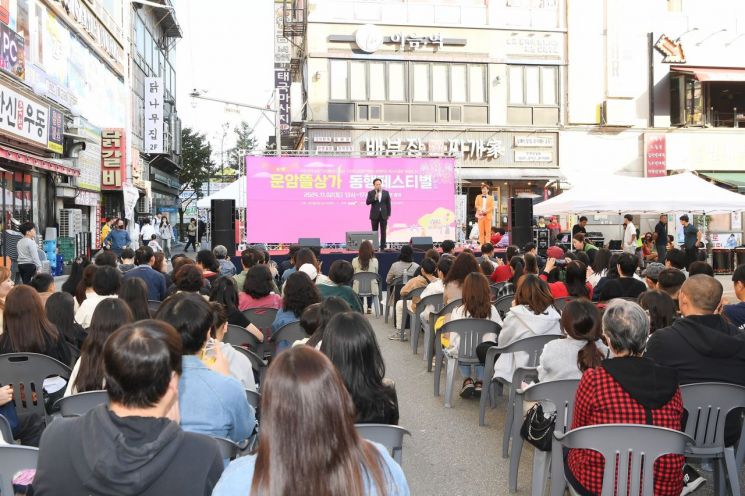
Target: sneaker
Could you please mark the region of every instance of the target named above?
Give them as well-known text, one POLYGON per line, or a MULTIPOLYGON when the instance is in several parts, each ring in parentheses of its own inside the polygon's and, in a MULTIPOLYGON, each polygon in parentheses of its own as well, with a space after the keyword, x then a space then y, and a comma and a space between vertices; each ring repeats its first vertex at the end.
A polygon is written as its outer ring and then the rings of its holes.
POLYGON ((395 331, 395 332, 390 335, 389 335, 388 339, 390 340, 397 341, 403 341, 401 342, 408 341, 408 340, 404 332, 403 338, 402 336, 400 331, 395 331))
POLYGON ((479 398, 481 397, 482 390, 483 386, 482 381, 476 381, 474 384, 474 394, 473 392, 474 397, 479 398))
POLYGON ((703 484, 707 481, 694 469, 694 468, 687 464, 685 464, 683 470, 683 488, 681 492, 681 496, 693 493, 695 491, 703 484))
POLYGON ((464 399, 472 397, 474 392, 475 387, 472 378, 466 378, 463 383, 463 385, 460 393, 460 397, 464 399))

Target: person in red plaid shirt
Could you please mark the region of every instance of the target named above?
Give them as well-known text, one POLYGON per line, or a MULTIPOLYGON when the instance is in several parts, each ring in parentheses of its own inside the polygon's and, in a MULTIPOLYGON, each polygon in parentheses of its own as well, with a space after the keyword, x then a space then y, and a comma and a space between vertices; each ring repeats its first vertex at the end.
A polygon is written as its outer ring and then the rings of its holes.
MULTIPOLYGON (((614 358, 602 361, 599 367, 587 370, 582 376, 576 395, 572 429, 593 425, 622 423, 651 425, 680 430, 683 412, 683 407, 676 370, 658 365, 650 359, 642 356, 649 332, 649 318, 644 310, 635 303, 623 300, 614 300, 606 307, 602 322, 604 334, 608 340, 614 358)), ((596 495, 601 493, 605 459, 599 453, 589 450, 569 449, 565 471, 568 483, 581 495, 596 495)), ((679 455, 666 455, 655 461, 654 492, 655 496, 679 496, 682 490, 684 457, 679 455)))

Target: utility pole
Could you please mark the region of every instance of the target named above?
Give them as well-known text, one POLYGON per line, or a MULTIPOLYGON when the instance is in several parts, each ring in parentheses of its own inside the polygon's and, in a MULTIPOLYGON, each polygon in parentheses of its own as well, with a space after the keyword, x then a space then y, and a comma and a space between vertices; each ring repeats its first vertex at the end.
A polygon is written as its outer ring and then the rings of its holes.
POLYGON ((280 110, 280 106, 279 93, 276 87, 274 91, 275 109, 275 130, 276 152, 276 156, 279 157, 281 156, 281 127, 280 110))

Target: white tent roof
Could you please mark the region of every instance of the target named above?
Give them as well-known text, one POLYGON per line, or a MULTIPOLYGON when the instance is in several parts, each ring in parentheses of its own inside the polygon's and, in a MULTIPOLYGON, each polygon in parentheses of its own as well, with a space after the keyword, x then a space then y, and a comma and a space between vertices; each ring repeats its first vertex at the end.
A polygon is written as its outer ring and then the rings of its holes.
POLYGON ((211 208, 211 200, 232 199, 236 200, 236 208, 244 208, 246 205, 246 177, 242 177, 221 190, 216 192, 209 196, 198 200, 197 207, 207 209, 211 208))
POLYGON ((574 185, 572 189, 534 206, 534 215, 569 214, 589 213, 612 214, 624 213, 639 214, 669 212, 718 213, 745 211, 745 196, 719 187, 689 172, 670 176, 647 178, 616 176, 593 178, 574 185))

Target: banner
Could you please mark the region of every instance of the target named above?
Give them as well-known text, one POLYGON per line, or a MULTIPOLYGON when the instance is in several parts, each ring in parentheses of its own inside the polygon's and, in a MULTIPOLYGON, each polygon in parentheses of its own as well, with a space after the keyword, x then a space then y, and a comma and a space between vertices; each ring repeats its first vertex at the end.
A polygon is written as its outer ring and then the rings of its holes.
POLYGON ((105 129, 102 131, 101 154, 102 159, 101 170, 101 190, 121 190, 126 178, 126 159, 125 152, 126 148, 125 139, 125 129, 116 128, 114 129, 105 129))
POLYGON ((0 23, 0 68, 12 74, 16 77, 22 80, 25 78, 25 47, 24 38, 5 24, 0 23))
POLYGON ((278 101, 279 121, 281 133, 285 134, 289 131, 290 123, 290 71, 281 67, 275 66, 275 85, 276 97, 278 101))
POLYGON ((742 232, 737 232, 735 233, 710 233, 711 244, 712 244, 711 248, 723 248, 734 249, 742 244, 742 232))
POLYGON ((62 112, 54 108, 50 108, 48 140, 48 149, 56 153, 61 154, 63 153, 63 143, 64 121, 62 112))
POLYGON ((145 77, 144 105, 145 129, 145 152, 151 154, 160 154, 164 153, 164 123, 163 116, 164 92, 163 79, 156 77, 145 77))
POLYGON ((27 97, 0 84, 0 132, 8 133, 25 140, 34 142, 47 148, 48 144, 49 107, 27 97))
POLYGON ((369 218, 370 208, 366 203, 367 194, 375 178, 381 178, 384 189, 390 193, 392 216, 388 219, 387 240, 394 242, 408 242, 412 236, 430 236, 436 241, 454 239, 456 219, 455 209, 454 158, 360 158, 338 157, 260 157, 246 156, 247 187, 246 192, 246 222, 248 243, 296 242, 299 237, 320 237, 322 243, 343 243, 346 231, 370 231, 371 226, 369 218))

